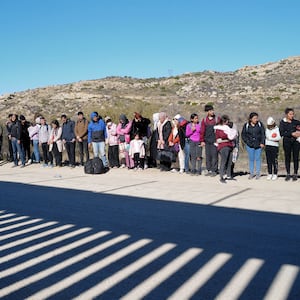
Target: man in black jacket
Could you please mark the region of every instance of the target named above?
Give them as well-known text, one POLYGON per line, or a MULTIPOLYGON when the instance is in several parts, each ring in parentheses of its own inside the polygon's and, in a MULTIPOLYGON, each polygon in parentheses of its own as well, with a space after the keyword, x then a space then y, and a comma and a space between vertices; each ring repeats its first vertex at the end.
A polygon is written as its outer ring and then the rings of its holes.
POLYGON ((67 118, 67 117, 64 113, 61 117, 62 125, 62 139, 67 151, 69 162, 69 166, 72 168, 76 167, 75 166, 75 148, 76 144, 75 127, 75 122, 67 118))
POLYGON ((24 153, 21 146, 21 133, 22 129, 21 128, 21 124, 19 120, 18 121, 18 116, 15 114, 13 114, 12 117, 12 123, 9 137, 12 143, 13 153, 14 165, 15 167, 18 166, 18 154, 20 158, 22 163, 21 167, 24 167, 25 165, 25 158, 24 153))

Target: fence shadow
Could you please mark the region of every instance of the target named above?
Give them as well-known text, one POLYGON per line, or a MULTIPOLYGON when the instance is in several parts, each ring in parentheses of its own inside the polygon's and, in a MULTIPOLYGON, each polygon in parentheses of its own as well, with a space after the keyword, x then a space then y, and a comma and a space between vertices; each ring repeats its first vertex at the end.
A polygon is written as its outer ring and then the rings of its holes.
MULTIPOLYGON (((74 228, 65 230, 64 234, 78 229, 89 227, 90 231, 81 233, 77 236, 28 252, 24 250, 49 240, 49 236, 31 241, 5 249, 6 245, 28 236, 43 232, 44 229, 38 229, 32 233, 13 234, 16 230, 27 229, 29 224, 17 229, 7 229, 13 235, 2 241, 0 233, 0 248, 4 247, 1 256, 10 258, 13 253, 20 253, 19 257, 4 261, 0 268, 8 276, 1 280, 0 288, 9 294, 0 294, 5 299, 25 298, 35 294, 38 300, 40 291, 44 291, 52 299, 68 299, 81 295, 81 299, 88 299, 88 295, 101 299, 118 299, 127 294, 133 299, 166 299, 172 295, 180 295, 181 290, 185 290, 187 297, 182 299, 214 299, 218 296, 225 295, 225 290, 233 279, 245 280, 241 273, 247 266, 252 265, 246 274, 253 273, 235 293, 230 299, 263 299, 273 286, 277 288, 275 277, 279 278, 290 265, 292 270, 290 283, 284 286, 285 299, 300 299, 300 278, 299 274, 300 258, 300 217, 293 215, 245 210, 162 200, 148 199, 68 189, 38 186, 6 182, 0 182, 0 210, 22 216, 42 219, 38 224, 53 221, 59 222, 51 227, 74 224, 74 228), (99 239, 90 240, 77 247, 50 257, 25 268, 20 266, 46 255, 71 243, 103 231, 110 232, 100 238, 101 243, 108 242, 112 239, 125 235, 129 237, 103 250, 95 253, 46 276, 13 289, 21 281, 59 265, 99 245, 99 239), (140 241, 146 241, 143 245, 118 260, 114 260, 102 269, 96 268, 87 276, 80 277, 81 270, 86 270, 90 266, 96 266, 110 255, 140 241), (167 272, 165 276, 142 297, 138 297, 133 293, 135 287, 140 285, 144 292, 143 281, 149 288, 153 282, 154 274, 158 278, 167 272), (50 287, 74 274, 78 274, 78 279, 52 294, 50 287), (142 261, 164 244, 172 248, 144 265, 142 261), (138 261, 143 267, 139 268, 133 264, 138 261), (192 278, 197 278, 198 272, 200 277, 191 285, 192 278), (200 286, 199 279, 208 276, 200 286), (186 259, 185 264, 180 264, 181 259, 186 259), (92 290, 96 294, 84 294, 92 290), (117 280, 116 273, 123 280, 117 280), (189 253, 191 258, 185 258, 189 253), (135 271, 129 272, 134 267, 135 271), (163 269, 165 273, 159 271, 163 269)), ((59 237, 59 232, 50 237, 59 237)), ((18 220, 11 223, 16 225, 18 220)))

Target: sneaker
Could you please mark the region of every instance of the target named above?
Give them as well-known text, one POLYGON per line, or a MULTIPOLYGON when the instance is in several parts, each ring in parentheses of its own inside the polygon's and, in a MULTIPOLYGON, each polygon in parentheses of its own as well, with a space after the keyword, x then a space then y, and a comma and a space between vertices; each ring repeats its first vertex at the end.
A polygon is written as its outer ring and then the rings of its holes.
POLYGON ((248 178, 250 180, 254 178, 255 176, 252 174, 250 174, 248 178))
POLYGON ((207 176, 211 176, 212 172, 210 171, 209 171, 204 175, 207 176))
POLYGON ((213 177, 217 176, 217 173, 216 172, 212 172, 211 175, 211 177, 213 177))
POLYGON ((44 168, 48 167, 49 166, 45 163, 41 166, 44 168))
POLYGON ((267 179, 267 180, 271 180, 273 178, 272 174, 268 174, 267 179))
POLYGON ((20 168, 24 168, 25 166, 23 163, 20 167, 20 168))
POLYGON ((298 179, 298 175, 296 174, 294 174, 292 178, 293 181, 297 181, 298 179))
POLYGON ((32 163, 32 160, 30 158, 27 163, 28 163, 28 165, 32 163))
POLYGON ((119 167, 121 168, 125 168, 126 167, 125 164, 123 164, 119 167))
POLYGON ((178 172, 177 169, 172 169, 171 172, 173 173, 177 173, 178 172))
POLYGON ((183 174, 184 172, 184 170, 182 169, 180 169, 179 174, 183 174))
POLYGON ((275 173, 272 177, 272 179, 273 181, 277 180, 278 177, 275 173))
POLYGON ((291 178, 292 177, 288 174, 289 175, 286 175, 285 181, 289 181, 291 178))
POLYGON ((232 177, 227 177, 226 180, 229 181, 236 181, 236 179, 232 177))
POLYGON ((261 175, 260 174, 256 174, 255 179, 258 180, 260 179, 261 175))
POLYGON ((220 177, 220 182, 223 183, 227 184, 225 183, 227 183, 225 179, 222 177, 221 179, 220 177))

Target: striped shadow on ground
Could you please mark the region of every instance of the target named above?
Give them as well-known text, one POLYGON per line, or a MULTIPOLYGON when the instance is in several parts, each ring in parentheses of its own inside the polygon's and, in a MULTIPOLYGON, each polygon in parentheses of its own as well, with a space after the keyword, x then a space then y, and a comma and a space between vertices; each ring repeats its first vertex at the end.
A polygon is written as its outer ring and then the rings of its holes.
MULTIPOLYGON (((205 258, 206 249, 194 247, 188 248, 182 247, 178 244, 169 242, 161 243, 148 238, 140 238, 136 239, 128 234, 115 235, 109 231, 95 231, 91 228, 87 227, 78 228, 75 224, 61 224, 55 221, 45 221, 11 213, 6 213, 3 209, 0 213, 0 232, 5 234, 0 237, 0 248, 1 252, 0 261, 0 299, 18 299, 21 295, 30 300, 53 298, 66 299, 109 299, 113 294, 123 300, 146 299, 158 291, 162 290, 165 299, 175 300, 196 299, 204 297, 201 292, 206 285, 217 276, 222 275, 222 285, 215 293, 213 298, 220 300, 229 300, 239 299, 251 285, 253 281, 264 268, 267 262, 260 258, 251 257, 243 261, 233 274, 225 273, 225 267, 234 262, 235 258, 233 253, 219 252, 205 258), (121 287, 123 283, 131 288, 125 290, 121 287), (53 226, 49 231, 48 226, 53 226)), ((295 283, 299 278, 299 266, 288 264, 279 265, 278 271, 265 289, 264 300, 284 300, 289 299, 289 294, 295 283)))

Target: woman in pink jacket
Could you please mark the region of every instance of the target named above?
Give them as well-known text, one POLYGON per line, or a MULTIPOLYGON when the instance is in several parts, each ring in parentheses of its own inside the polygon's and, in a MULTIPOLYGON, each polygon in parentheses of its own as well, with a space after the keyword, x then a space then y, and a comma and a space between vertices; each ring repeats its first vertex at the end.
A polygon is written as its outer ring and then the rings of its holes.
POLYGON ((121 114, 119 118, 119 123, 117 126, 117 130, 119 145, 119 151, 121 163, 121 168, 123 168, 126 166, 130 169, 134 167, 134 164, 132 159, 130 158, 129 153, 129 149, 131 137, 130 136, 131 131, 132 127, 132 121, 129 121, 125 115, 121 114))

